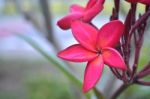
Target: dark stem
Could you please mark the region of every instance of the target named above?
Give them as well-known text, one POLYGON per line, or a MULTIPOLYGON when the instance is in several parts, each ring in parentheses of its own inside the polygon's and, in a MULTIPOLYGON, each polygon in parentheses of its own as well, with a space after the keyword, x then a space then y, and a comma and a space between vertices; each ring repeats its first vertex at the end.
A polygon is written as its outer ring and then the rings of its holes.
POLYGON ((131 77, 131 81, 132 80, 136 73, 137 72, 138 64, 139 59, 140 55, 141 48, 143 44, 144 34, 145 33, 146 21, 145 24, 143 22, 144 26, 140 28, 141 32, 141 34, 139 31, 140 35, 139 34, 140 37, 138 41, 136 41, 136 46, 135 55, 135 59, 134 57, 135 61, 134 59, 133 72, 131 77))
MULTIPOLYGON (((136 76, 138 65, 138 63, 140 55, 141 48, 143 44, 144 35, 146 26, 147 25, 145 20, 144 22, 140 24, 139 28, 137 29, 138 35, 136 35, 136 32, 134 33, 135 45, 136 46, 135 51, 135 55, 134 59, 133 70, 130 81, 131 81, 135 78, 133 77, 136 76)), ((145 74, 146 77, 147 73, 147 72, 144 74, 142 75, 141 73, 141 77, 144 77, 145 74)), ((141 15, 139 15, 140 17, 141 19, 141 15)))
POLYGON ((147 19, 150 15, 150 10, 149 10, 141 16, 135 23, 132 27, 130 31, 128 41, 127 43, 128 45, 131 39, 132 34, 133 34, 138 27, 147 20, 147 19))
POLYGON ((132 84, 124 84, 122 85, 121 85, 117 91, 112 95, 111 99, 117 99, 118 96, 132 84))
POLYGON ((145 65, 143 69, 138 73, 137 72, 136 76, 133 78, 138 79, 142 78, 150 74, 150 60, 147 65, 145 65))
POLYGON ((115 76, 119 79, 121 79, 121 75, 116 72, 111 66, 110 69, 115 76))
POLYGON ((149 10, 150 6, 150 5, 146 5, 146 7, 145 11, 147 12, 149 10))
POLYGON ((112 11, 112 16, 111 14, 110 20, 117 20, 119 17, 120 4, 120 0, 114 0, 114 7, 112 11))
POLYGON ((114 0, 115 4, 115 10, 116 14, 115 12, 115 18, 118 19, 119 17, 120 4, 120 0, 114 0))
POLYGON ((150 86, 150 82, 139 80, 138 80, 134 83, 145 86, 150 86))
MULTIPOLYGON (((124 36, 125 40, 124 53, 125 57, 125 61, 128 66, 129 64, 130 50, 130 40, 127 40, 130 38, 129 34, 130 36, 130 31, 132 27, 133 24, 134 26, 136 19, 136 4, 131 4, 131 9, 130 9, 126 18, 125 24, 126 28, 125 26, 125 32, 128 32, 126 33, 125 34, 125 38, 124 36)), ((134 30, 133 32, 135 32, 134 30)))
POLYGON ((136 78, 142 78, 148 76, 150 73, 150 68, 146 70, 145 71, 140 73, 136 78))
MULTIPOLYGON (((123 52, 124 54, 123 54, 124 55, 123 57, 124 57, 125 62, 129 69, 131 69, 129 68, 129 55, 130 55, 130 49, 129 49, 130 48, 130 45, 127 45, 127 40, 129 35, 129 31, 130 31, 131 27, 132 24, 131 24, 131 16, 132 16, 132 12, 131 9, 129 11, 128 14, 127 13, 126 19, 124 25, 125 25, 124 34, 122 38, 122 43, 123 43, 122 46, 123 47, 123 52)), ((131 71, 131 70, 130 70, 131 71)))
POLYGON ((131 4, 131 9, 132 17, 131 15, 132 23, 131 21, 132 25, 135 23, 136 19, 136 12, 137 4, 131 4))

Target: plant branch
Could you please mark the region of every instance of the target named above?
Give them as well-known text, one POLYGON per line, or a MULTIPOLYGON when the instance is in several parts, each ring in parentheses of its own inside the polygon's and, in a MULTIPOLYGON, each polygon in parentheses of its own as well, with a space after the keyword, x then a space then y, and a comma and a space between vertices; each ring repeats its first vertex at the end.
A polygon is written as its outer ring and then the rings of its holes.
MULTIPOLYGON (((141 34, 140 32, 140 37, 138 41, 136 41, 136 45, 135 54, 134 60, 133 71, 131 78, 131 81, 137 72, 138 63, 140 55, 141 48, 143 44, 144 35, 146 26, 146 21, 145 24, 143 22, 143 27, 141 26, 140 30, 141 34)), ((141 23, 141 25, 142 25, 142 24, 141 23)))
POLYGON ((144 77, 150 74, 150 60, 147 65, 145 65, 143 69, 138 73, 137 74, 135 77, 135 79, 139 79, 144 77))
POLYGON ((128 43, 127 43, 128 45, 131 39, 132 34, 133 34, 138 27, 143 23, 146 22, 146 21, 150 15, 150 9, 142 15, 135 23, 132 27, 129 34, 128 43))
POLYGON ((139 80, 135 81, 136 84, 147 86, 150 86, 150 82, 139 80))
POLYGON ((149 75, 150 73, 150 68, 148 69, 143 72, 139 73, 137 77, 135 78, 142 78, 149 75))
POLYGON ((121 75, 116 72, 111 66, 110 69, 115 76, 119 79, 121 79, 121 75))

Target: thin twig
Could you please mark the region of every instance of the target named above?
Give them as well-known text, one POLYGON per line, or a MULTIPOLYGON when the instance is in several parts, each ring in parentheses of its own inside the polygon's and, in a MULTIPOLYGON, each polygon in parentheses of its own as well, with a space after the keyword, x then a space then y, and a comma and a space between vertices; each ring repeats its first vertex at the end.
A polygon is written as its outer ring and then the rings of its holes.
POLYGON ((138 78, 142 78, 149 75, 150 73, 150 68, 146 70, 145 71, 140 73, 137 77, 138 78))
POLYGON ((114 71, 114 69, 110 67, 110 69, 115 76, 119 79, 121 79, 121 76, 116 73, 116 71, 114 71))
POLYGON ((150 82, 146 81, 138 80, 134 83, 145 86, 150 86, 150 82))
MULTIPOLYGON (((137 36, 135 35, 136 36, 135 39, 135 47, 136 45, 135 51, 135 55, 134 59, 133 70, 130 81, 131 81, 135 78, 133 77, 136 76, 138 65, 140 54, 141 48, 143 44, 144 35, 146 26, 147 25, 146 22, 146 21, 140 24, 142 25, 138 26, 140 27, 138 30, 139 38, 137 41, 137 36)), ((135 32, 134 34, 136 34, 135 32)))
POLYGON ((129 34, 128 43, 128 45, 131 39, 132 35, 135 31, 141 24, 145 22, 150 15, 150 9, 140 17, 135 23, 132 27, 129 34))

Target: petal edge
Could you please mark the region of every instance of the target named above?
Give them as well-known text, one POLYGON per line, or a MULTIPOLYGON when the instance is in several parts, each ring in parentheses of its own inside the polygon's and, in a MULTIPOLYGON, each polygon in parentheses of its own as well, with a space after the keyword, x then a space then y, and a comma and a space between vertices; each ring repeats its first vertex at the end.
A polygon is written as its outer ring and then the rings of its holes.
POLYGON ((88 50, 87 50, 79 44, 74 44, 76 45, 73 45, 58 53, 58 57, 62 58, 62 59, 74 62, 84 62, 89 61, 95 58, 96 56, 97 58, 97 54, 88 50))
POLYGON ((75 13, 70 13, 70 14, 64 17, 57 22, 57 24, 61 29, 65 30, 70 29, 71 25, 72 22, 81 18, 82 18, 83 14, 78 12, 73 12, 75 13))
POLYGON ((116 21, 110 21, 110 22, 105 24, 99 31, 97 40, 98 46, 97 45, 98 48, 109 47, 115 47, 117 43, 118 43, 120 38, 122 35, 124 30, 124 26, 122 22, 118 20, 114 20, 116 21))
POLYGON ((119 69, 126 70, 127 68, 124 61, 122 57, 118 51, 112 48, 108 47, 106 47, 105 49, 104 47, 102 54, 104 61, 105 64, 112 67, 119 68, 119 69))
POLYGON ((98 30, 94 27, 87 23, 86 23, 79 21, 74 21, 71 26, 72 31, 73 35, 80 44, 87 49, 94 51, 95 51, 96 45, 96 41, 98 30))
POLYGON ((83 13, 84 12, 84 8, 82 6, 75 4, 74 4, 70 6, 70 12, 79 12, 83 13))
POLYGON ((102 56, 99 56, 92 61, 88 62, 87 66, 85 70, 84 79, 83 88, 83 92, 86 93, 87 92, 94 87, 99 80, 102 74, 103 68, 104 66, 102 56))

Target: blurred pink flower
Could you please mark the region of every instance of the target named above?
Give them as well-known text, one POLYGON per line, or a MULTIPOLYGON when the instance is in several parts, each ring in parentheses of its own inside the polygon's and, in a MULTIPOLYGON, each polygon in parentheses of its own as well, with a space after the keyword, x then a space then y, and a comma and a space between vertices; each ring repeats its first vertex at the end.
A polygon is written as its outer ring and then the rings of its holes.
POLYGON ((138 3, 138 2, 143 4, 150 5, 150 0, 125 0, 132 3, 138 3))
POLYGON ((75 4, 70 7, 70 12, 69 14, 58 21, 57 24, 60 28, 66 30, 70 28, 71 26, 72 21, 77 20, 81 20, 85 22, 89 22, 100 12, 101 12, 103 8, 103 4, 105 0, 89 0, 89 1, 86 6, 85 8, 81 6, 75 4))
POLYGON ((87 92, 88 91, 96 85, 102 74, 104 64, 106 64, 111 67, 120 68, 118 69, 126 70, 126 66, 122 57, 118 51, 113 48, 118 43, 121 36, 123 34, 124 26, 122 22, 118 20, 114 21, 112 21, 106 24, 99 30, 96 29, 87 23, 84 23, 80 21, 74 21, 71 26, 72 31, 74 36, 79 43, 80 44, 76 44, 69 47, 59 53, 58 52, 58 57, 59 57, 65 60, 76 62, 84 62, 88 61, 85 71, 83 87, 83 92, 87 92))

